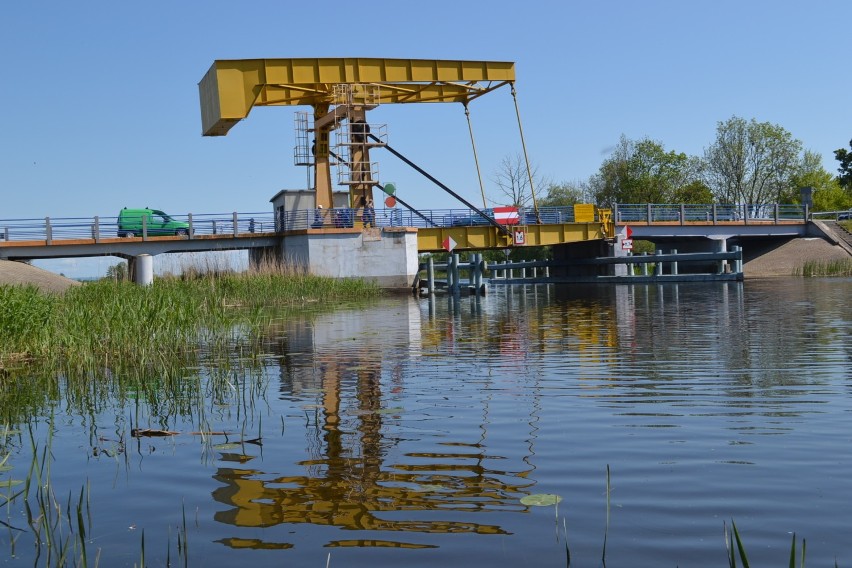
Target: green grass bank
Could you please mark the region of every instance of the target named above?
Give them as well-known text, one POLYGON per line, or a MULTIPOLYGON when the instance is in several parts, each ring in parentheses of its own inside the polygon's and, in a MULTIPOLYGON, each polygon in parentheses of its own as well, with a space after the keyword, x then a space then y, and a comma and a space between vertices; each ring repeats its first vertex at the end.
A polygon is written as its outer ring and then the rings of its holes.
POLYGON ((61 295, 42 292, 32 286, 0 286, 0 372, 7 374, 13 369, 30 368, 71 376, 96 370, 163 369, 184 362, 200 349, 214 350, 219 346, 233 346, 234 342, 250 342, 257 339, 276 312, 308 309, 377 297, 382 291, 366 281, 333 279, 304 274, 265 270, 245 273, 196 274, 159 278, 150 287, 141 287, 129 282, 106 279, 71 288, 61 295))

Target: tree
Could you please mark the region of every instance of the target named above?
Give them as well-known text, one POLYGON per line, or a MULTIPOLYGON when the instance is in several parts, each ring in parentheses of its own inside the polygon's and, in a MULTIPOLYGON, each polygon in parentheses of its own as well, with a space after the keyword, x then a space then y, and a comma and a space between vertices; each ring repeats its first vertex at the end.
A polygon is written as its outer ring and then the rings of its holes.
POLYGON ((107 268, 105 276, 107 278, 120 281, 127 280, 128 278, 128 268, 126 262, 120 262, 107 268))
POLYGON ((532 201, 532 192, 530 186, 530 178, 535 185, 532 189, 537 191, 543 183, 538 174, 538 166, 531 164, 529 175, 526 166, 526 162, 521 155, 517 154, 513 157, 506 156, 502 159, 492 179, 501 194, 508 198, 509 203, 501 203, 518 207, 530 205, 532 201))
POLYGON ((801 142, 792 138, 791 134, 782 127, 765 122, 760 124, 753 118, 750 122, 735 116, 728 120, 718 123, 716 140, 705 152, 705 181, 719 201, 727 203, 747 203, 756 204, 781 202, 794 186, 793 178, 800 169, 802 146, 801 142))
POLYGON ((800 203, 801 199, 799 188, 808 186, 813 189, 813 211, 834 211, 852 208, 852 193, 844 190, 839 183, 839 179, 823 168, 821 156, 815 152, 805 151, 798 172, 793 176, 791 196, 786 201, 794 203, 800 203))
MULTIPOLYGON (((849 190, 852 190, 852 152, 848 151, 844 148, 839 149, 834 151, 835 157, 838 162, 840 162, 840 166, 838 169, 839 174, 836 181, 849 190)), ((850 147, 852 150, 852 140, 850 140, 850 147)))
POLYGON ((715 201, 714 196, 711 190, 702 180, 696 179, 676 189, 673 198, 672 203, 697 204, 709 204, 715 201))
POLYGON ((587 182, 580 181, 570 182, 564 181, 558 184, 552 183, 546 187, 544 196, 538 199, 538 206, 545 207, 571 206, 577 203, 584 203, 588 202, 589 186, 587 182))
POLYGON ((599 205, 612 207, 616 203, 674 203, 677 195, 686 188, 699 188, 700 161, 685 154, 672 151, 666 151, 662 143, 647 138, 637 141, 633 141, 622 135, 618 145, 600 167, 599 172, 591 177, 590 184, 595 200, 599 205))

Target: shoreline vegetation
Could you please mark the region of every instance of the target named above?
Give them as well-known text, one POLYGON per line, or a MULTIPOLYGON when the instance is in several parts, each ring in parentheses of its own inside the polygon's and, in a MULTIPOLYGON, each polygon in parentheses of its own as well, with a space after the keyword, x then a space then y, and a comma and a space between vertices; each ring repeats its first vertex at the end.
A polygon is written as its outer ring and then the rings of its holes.
POLYGON ((108 368, 113 372, 160 372, 191 359, 199 349, 216 350, 234 344, 260 341, 264 329, 271 324, 270 307, 278 311, 354 301, 378 297, 382 292, 375 284, 361 280, 314 276, 282 266, 267 265, 245 272, 187 270, 182 275, 159 277, 150 287, 142 287, 128 281, 107 278, 70 288, 63 294, 44 293, 34 286, 0 286, 0 379, 14 369, 33 368, 68 377, 98 373, 108 368))
POLYGON ((852 258, 847 259, 833 260, 809 260, 804 262, 801 267, 796 269, 793 275, 807 278, 814 277, 845 277, 852 276, 852 258))

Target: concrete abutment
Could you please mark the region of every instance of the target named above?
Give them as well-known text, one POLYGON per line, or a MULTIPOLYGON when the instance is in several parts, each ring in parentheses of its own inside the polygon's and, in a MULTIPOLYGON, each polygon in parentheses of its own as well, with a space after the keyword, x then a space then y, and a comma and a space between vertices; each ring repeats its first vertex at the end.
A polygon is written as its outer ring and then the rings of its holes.
POLYGON ((281 263, 296 270, 303 270, 312 275, 336 278, 359 278, 373 282, 383 288, 409 288, 413 285, 419 266, 416 229, 400 227, 390 228, 350 229, 329 230, 321 229, 300 231, 283 236, 277 247, 253 250, 250 254, 250 261, 254 268, 271 262, 277 265, 281 263))

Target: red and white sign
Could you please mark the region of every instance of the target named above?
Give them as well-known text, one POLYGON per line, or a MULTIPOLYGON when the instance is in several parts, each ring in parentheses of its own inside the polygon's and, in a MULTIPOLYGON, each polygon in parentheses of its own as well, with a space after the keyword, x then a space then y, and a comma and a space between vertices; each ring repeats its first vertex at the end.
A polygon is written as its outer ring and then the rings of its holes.
POLYGON ((525 243, 525 232, 523 231, 515 231, 514 234, 514 244, 517 245, 524 245, 525 243))
POLYGON ((629 226, 625 225, 620 233, 623 239, 632 239, 632 236, 633 232, 631 228, 629 226))
POLYGON ((632 250, 633 248, 633 240, 631 239, 622 239, 621 243, 622 245, 622 249, 625 250, 632 250))
POLYGON ((448 236, 442 241, 443 248, 449 252, 452 252, 455 247, 456 247, 457 243, 452 237, 448 236))
POLYGON ((502 207, 493 207, 494 218, 497 223, 507 225, 515 225, 519 223, 519 213, 517 207, 509 206, 502 207))

